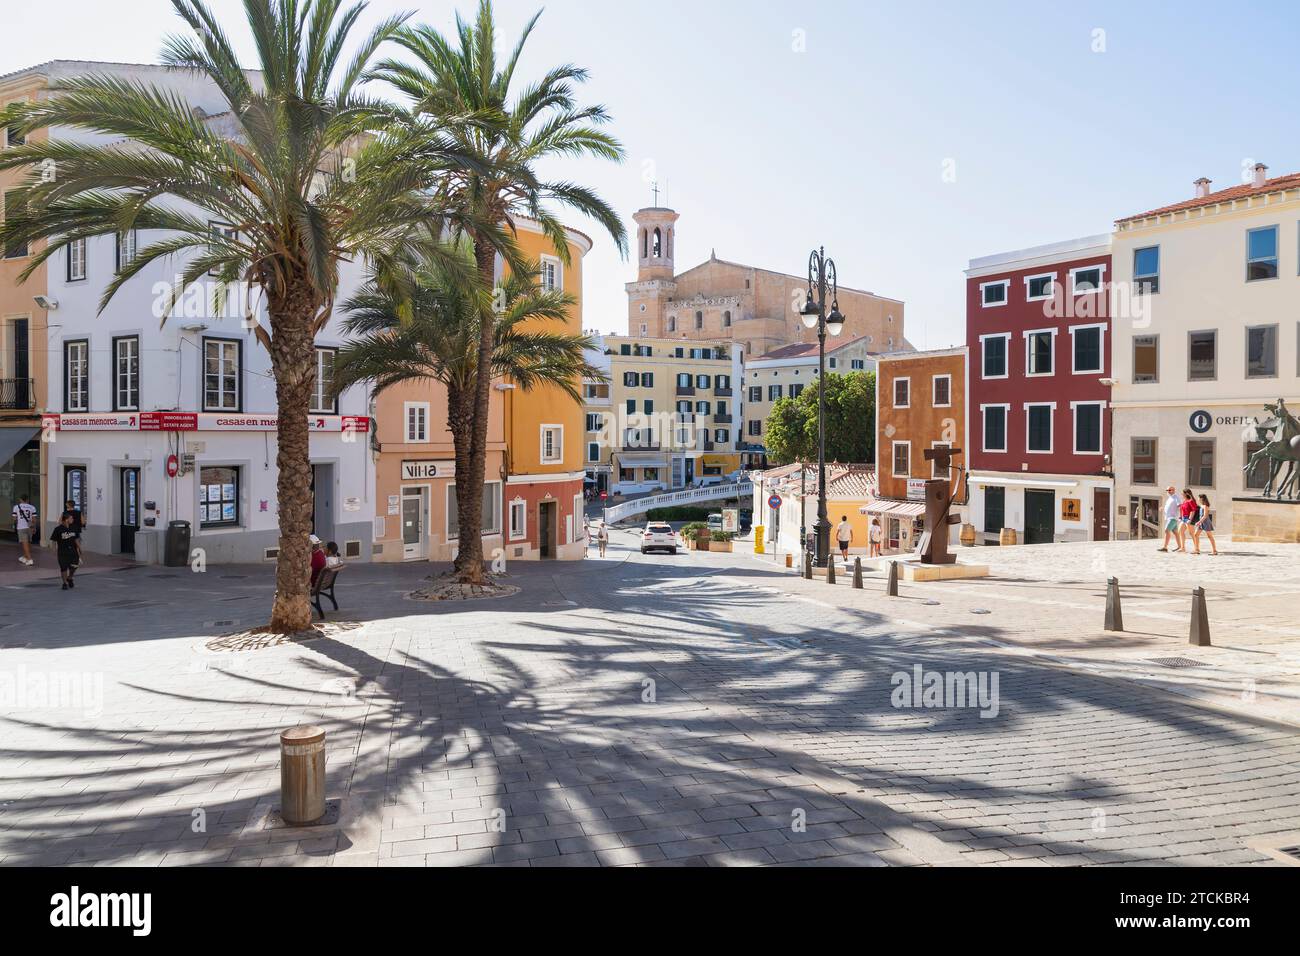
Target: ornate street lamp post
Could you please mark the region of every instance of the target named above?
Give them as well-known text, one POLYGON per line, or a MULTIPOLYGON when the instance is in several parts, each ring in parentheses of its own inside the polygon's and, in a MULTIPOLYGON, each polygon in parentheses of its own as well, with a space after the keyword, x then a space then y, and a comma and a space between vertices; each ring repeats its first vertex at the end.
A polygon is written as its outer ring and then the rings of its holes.
POLYGON ((825 567, 829 559, 831 527, 827 512, 825 456, 825 347, 827 332, 837 338, 843 330, 845 318, 838 309, 836 268, 833 261, 825 256, 823 247, 812 252, 809 259, 807 296, 801 315, 804 326, 809 329, 817 329, 819 346, 818 413, 818 515, 815 530, 815 562, 817 567, 825 567), (828 292, 830 300, 830 314, 826 311, 828 292))

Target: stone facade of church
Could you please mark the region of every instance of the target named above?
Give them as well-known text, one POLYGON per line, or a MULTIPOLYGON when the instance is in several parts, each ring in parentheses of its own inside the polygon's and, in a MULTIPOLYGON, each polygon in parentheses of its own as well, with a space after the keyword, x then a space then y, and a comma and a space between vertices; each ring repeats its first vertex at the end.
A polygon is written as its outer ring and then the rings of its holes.
MULTIPOLYGON (((745 358, 757 358, 783 346, 816 341, 816 332, 803 327, 798 311, 805 301, 807 277, 785 274, 718 259, 714 254, 707 262, 681 273, 675 273, 674 251, 679 214, 671 209, 655 207, 638 210, 634 217, 637 227, 635 246, 639 269, 637 281, 626 284, 629 301, 629 335, 690 341, 732 340, 743 345, 745 358)), ((904 335, 904 302, 841 285, 839 292, 839 307, 848 319, 840 343, 865 337, 872 353, 911 349, 904 335)))

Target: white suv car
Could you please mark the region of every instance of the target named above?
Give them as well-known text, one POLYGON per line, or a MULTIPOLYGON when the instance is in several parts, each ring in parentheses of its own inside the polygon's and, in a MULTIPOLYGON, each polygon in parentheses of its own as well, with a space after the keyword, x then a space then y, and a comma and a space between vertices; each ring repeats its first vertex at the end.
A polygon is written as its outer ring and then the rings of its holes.
POLYGON ((679 545, 678 537, 669 524, 658 522, 652 522, 647 524, 643 534, 641 545, 641 553, 645 554, 652 550, 665 550, 672 554, 676 555, 679 545))

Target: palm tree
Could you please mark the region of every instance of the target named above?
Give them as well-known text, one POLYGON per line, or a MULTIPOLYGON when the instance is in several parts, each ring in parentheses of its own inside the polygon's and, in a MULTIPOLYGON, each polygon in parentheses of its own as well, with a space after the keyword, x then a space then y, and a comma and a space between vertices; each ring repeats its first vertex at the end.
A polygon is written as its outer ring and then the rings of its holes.
POLYGON ((215 277, 213 307, 224 305, 230 282, 252 290, 242 302, 255 334, 270 355, 279 410, 277 464, 280 537, 271 630, 294 633, 310 626, 308 577, 311 500, 307 422, 314 379, 314 337, 332 315, 341 262, 360 257, 387 263, 412 228, 440 232, 447 222, 432 214, 429 197, 439 189, 444 168, 476 162, 453 143, 408 121, 392 136, 397 110, 357 91, 379 46, 395 35, 404 18, 391 18, 357 41, 351 60, 341 58, 364 4, 343 8, 340 0, 244 0, 261 73, 243 71, 219 22, 202 0, 172 0, 193 35, 169 38, 162 54, 165 64, 206 77, 221 92, 230 112, 222 129, 195 113, 179 95, 144 83, 106 76, 89 76, 59 83, 49 99, 13 106, 2 122, 26 131, 60 126, 107 135, 112 141, 31 140, 0 155, 0 169, 31 167, 15 213, 0 228, 0 244, 47 240, 21 277, 25 281, 42 262, 72 241, 139 228, 162 234, 121 269, 102 294, 101 312, 121 287, 157 259, 183 258, 183 273, 159 307, 164 319, 186 290, 215 277), (58 175, 42 178, 38 170, 53 168, 58 175), (229 225, 214 233, 212 219, 229 225))
MULTIPOLYGON (((482 0, 473 25, 458 17, 455 43, 430 26, 403 27, 394 39, 414 57, 412 64, 388 58, 377 65, 370 75, 385 80, 409 99, 414 116, 451 131, 459 148, 478 162, 450 173, 439 199, 473 245, 474 259, 483 287, 492 287, 498 253, 515 272, 523 266, 510 236, 515 217, 523 215, 538 221, 566 265, 570 256, 565 227, 549 206, 558 205, 595 219, 612 235, 621 252, 626 252, 626 229, 612 208, 590 189, 573 182, 540 179, 537 164, 551 158, 599 157, 620 162, 624 153, 618 141, 598 128, 610 118, 602 105, 580 107, 574 99, 575 86, 587 80, 586 70, 567 64, 550 69, 538 81, 513 92, 517 62, 541 12, 530 18, 507 61, 497 61, 495 23, 490 0, 482 0)), ((492 313, 484 303, 472 408, 473 422, 466 474, 474 476, 473 493, 461 505, 462 546, 455 565, 463 581, 477 582, 482 580, 482 477, 486 461, 489 397, 495 341, 492 313)))
MULTIPOLYGON (((604 375, 588 363, 584 353, 593 343, 588 336, 546 329, 548 323, 565 323, 574 298, 563 292, 541 290, 537 284, 538 267, 508 275, 497 289, 464 279, 463 271, 448 263, 446 254, 423 244, 415 254, 418 262, 409 270, 414 280, 410 292, 396 295, 375 276, 341 306, 348 316, 344 326, 352 340, 334 359, 335 392, 368 381, 377 393, 402 383, 437 381, 446 387, 448 418, 458 475, 483 474, 471 470, 476 398, 479 384, 479 344, 485 315, 493 315, 490 377, 507 377, 524 392, 551 385, 581 404, 578 382, 604 375)), ((482 501, 482 481, 459 480, 455 483, 461 552, 482 534, 465 523, 464 514, 482 501)), ((470 269, 475 262, 472 246, 462 242, 456 252, 470 269)))

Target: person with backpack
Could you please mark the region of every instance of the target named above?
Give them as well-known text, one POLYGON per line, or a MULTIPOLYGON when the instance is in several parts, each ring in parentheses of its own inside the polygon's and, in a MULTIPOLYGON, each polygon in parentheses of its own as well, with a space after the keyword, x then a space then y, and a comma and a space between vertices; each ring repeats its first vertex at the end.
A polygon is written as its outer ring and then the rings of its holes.
POLYGON ((597 539, 599 547, 599 554, 601 558, 605 558, 609 539, 609 534, 607 524, 602 520, 598 526, 597 535, 597 539))

